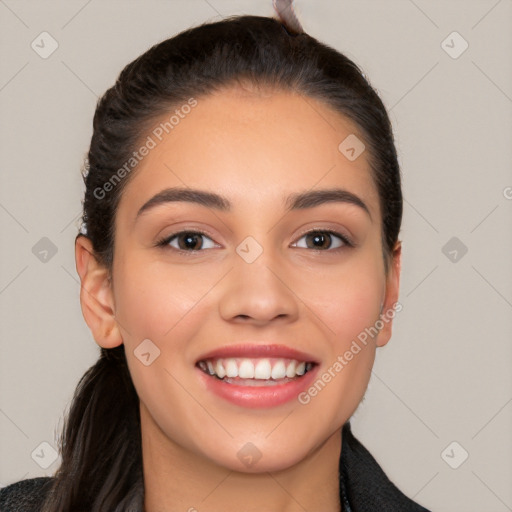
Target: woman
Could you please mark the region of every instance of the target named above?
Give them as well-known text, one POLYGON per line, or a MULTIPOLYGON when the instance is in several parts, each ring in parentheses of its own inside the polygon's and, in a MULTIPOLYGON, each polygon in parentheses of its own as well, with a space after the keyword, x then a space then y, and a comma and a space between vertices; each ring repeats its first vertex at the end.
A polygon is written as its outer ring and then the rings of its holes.
POLYGON ((0 491, 0 510, 83 511, 200 511, 262 510, 283 511, 426 511, 395 488, 367 450, 353 437, 349 421, 367 389, 376 348, 387 344, 398 303, 402 201, 399 169, 390 122, 380 99, 353 62, 303 32, 290 8, 280 11, 281 20, 245 15, 193 28, 155 46, 126 67, 97 105, 85 177, 84 225, 76 240, 76 266, 82 285, 80 297, 84 317, 102 353, 97 363, 84 375, 77 388, 61 441, 62 464, 54 477, 21 481, 0 491))

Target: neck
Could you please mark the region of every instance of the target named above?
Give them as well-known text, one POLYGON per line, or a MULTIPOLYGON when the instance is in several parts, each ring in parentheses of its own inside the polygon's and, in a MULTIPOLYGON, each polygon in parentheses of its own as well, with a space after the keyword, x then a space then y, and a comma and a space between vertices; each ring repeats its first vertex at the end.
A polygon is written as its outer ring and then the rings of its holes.
POLYGON ((338 467, 341 450, 341 431, 337 431, 320 446, 294 466, 274 472, 248 473, 234 471, 219 465, 170 441, 152 420, 146 410, 141 415, 141 425, 145 495, 144 512, 238 512, 242 510, 278 510, 282 512, 303 512, 307 510, 321 510, 327 512, 339 512, 343 509, 340 503, 338 467))

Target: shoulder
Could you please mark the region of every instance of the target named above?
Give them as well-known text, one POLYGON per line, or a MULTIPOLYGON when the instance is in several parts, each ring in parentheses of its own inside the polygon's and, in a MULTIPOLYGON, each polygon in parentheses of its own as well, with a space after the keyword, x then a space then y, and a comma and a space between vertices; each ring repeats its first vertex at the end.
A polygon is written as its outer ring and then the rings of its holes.
POLYGON ((54 480, 52 477, 39 477, 37 478, 27 479, 16 482, 0 489, 0 510, 3 512, 36 512, 42 503, 54 480))
POLYGON ((378 510, 382 512, 429 512, 427 509, 415 502, 400 491, 386 475, 383 470, 371 454, 353 434, 349 422, 343 426, 342 449, 340 460, 340 482, 343 487, 342 491, 348 500, 350 507, 353 512, 372 510, 378 510))

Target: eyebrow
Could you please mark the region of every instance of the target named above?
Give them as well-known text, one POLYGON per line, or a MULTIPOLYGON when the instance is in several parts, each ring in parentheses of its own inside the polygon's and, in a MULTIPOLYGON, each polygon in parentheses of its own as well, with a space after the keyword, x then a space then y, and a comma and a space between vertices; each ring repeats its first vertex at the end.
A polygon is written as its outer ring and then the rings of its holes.
MULTIPOLYGON (((203 206, 221 211, 229 211, 232 205, 228 199, 218 194, 197 189, 185 188, 176 187, 165 189, 155 195, 146 202, 137 212, 136 219, 144 213, 155 207, 166 203, 177 202, 186 202, 198 204, 203 206)), ((312 208, 326 203, 333 202, 347 203, 358 206, 363 210, 371 217, 369 209, 365 203, 356 195, 346 190, 338 188, 329 189, 312 190, 301 193, 292 194, 286 198, 285 205, 288 210, 298 210, 312 208)))

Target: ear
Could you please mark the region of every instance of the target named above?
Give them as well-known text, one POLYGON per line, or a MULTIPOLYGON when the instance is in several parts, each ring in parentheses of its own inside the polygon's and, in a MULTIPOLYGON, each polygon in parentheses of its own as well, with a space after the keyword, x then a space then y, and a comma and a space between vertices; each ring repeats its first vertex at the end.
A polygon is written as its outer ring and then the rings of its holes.
POLYGON ((377 347, 385 346, 391 337, 392 331, 392 325, 393 319, 397 312, 401 310, 401 305, 397 305, 399 294, 399 290, 401 266, 401 242, 397 241, 393 250, 388 273, 386 280, 386 288, 385 297, 382 308, 380 319, 384 324, 377 337, 377 347))
POLYGON ((102 348, 111 348, 121 345, 123 341, 114 314, 114 302, 110 276, 107 268, 98 262, 95 256, 91 240, 85 236, 79 235, 75 243, 75 256, 76 268, 81 281, 80 300, 83 316, 92 333, 95 340, 102 348))

